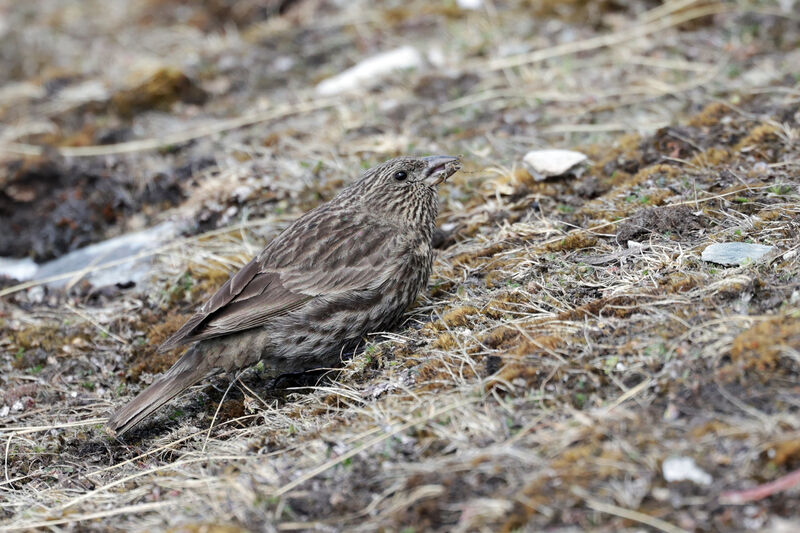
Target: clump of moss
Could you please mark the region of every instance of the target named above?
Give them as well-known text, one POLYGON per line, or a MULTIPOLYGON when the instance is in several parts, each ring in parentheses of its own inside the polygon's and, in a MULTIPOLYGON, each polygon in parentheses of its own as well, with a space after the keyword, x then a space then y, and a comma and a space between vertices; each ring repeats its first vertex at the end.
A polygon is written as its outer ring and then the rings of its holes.
POLYGON ((639 171, 628 181, 622 184, 623 188, 627 189, 640 184, 648 180, 652 180, 656 182, 661 179, 669 181, 681 175, 681 170, 677 167, 673 165, 663 164, 656 164, 644 168, 639 171))
POLYGON ((487 273, 484 279, 484 284, 488 289, 492 289, 502 285, 507 278, 508 274, 499 269, 495 269, 487 273))
POLYGON ((535 354, 547 353, 551 352, 564 343, 564 338, 551 335, 540 335, 532 338, 524 337, 520 343, 513 349, 512 353, 521 356, 535 354))
POLYGON ((795 438, 781 441, 776 443, 772 446, 768 455, 770 458, 770 463, 776 466, 780 466, 788 464, 793 465, 800 463, 800 439, 795 438))
POLYGON ((487 303, 483 311, 484 315, 494 319, 498 319, 502 317, 509 311, 519 309, 520 305, 528 302, 528 298, 525 293, 518 291, 513 291, 504 293, 493 298, 487 303))
POLYGON ((705 281, 705 276, 698 274, 694 274, 680 271, 670 273, 663 277, 659 282, 659 287, 663 289, 665 293, 682 293, 693 289, 705 281))
POLYGON ((736 152, 767 148, 765 145, 777 142, 779 139, 777 127, 771 124, 760 124, 752 129, 733 149, 736 152))
MULTIPOLYGON (((787 218, 791 215, 786 210, 778 208, 768 208, 760 211, 756 214, 762 223, 774 221, 783 218, 787 218)), ((760 229, 757 225, 755 229, 760 229)))
POLYGON ((57 326, 45 324, 38 324, 25 327, 19 330, 11 331, 12 346, 17 349, 28 350, 34 348, 40 348, 49 352, 59 348, 67 342, 63 334, 57 326))
POLYGON ((465 326, 469 324, 471 316, 478 314, 478 309, 472 306, 463 306, 451 310, 444 314, 441 321, 449 327, 454 327, 465 326))
POLYGON ((500 326, 483 335, 480 339, 480 343, 490 349, 497 348, 514 342, 520 335, 519 331, 507 326, 500 326))
POLYGON ((571 233, 559 241, 546 245, 545 249, 552 252, 565 251, 593 247, 597 242, 597 238, 584 231, 576 231, 571 233))
POLYGON ((760 372, 774 371, 779 365, 781 361, 781 355, 784 350, 800 350, 800 320, 795 316, 781 315, 756 324, 738 335, 732 343, 730 354, 732 362, 742 373, 753 370, 760 372))
POLYGON ((224 400, 220 408, 218 403, 212 403, 208 410, 209 416, 213 416, 217 409, 219 407, 219 411, 217 415, 217 423, 221 423, 242 417, 245 415, 244 403, 241 398, 224 400))
POLYGON ((218 267, 206 267, 202 268, 197 265, 192 265, 187 270, 187 275, 192 280, 191 289, 188 295, 192 300, 201 301, 209 297, 231 277, 231 272, 224 268, 218 267))
POLYGON ((129 370, 129 377, 136 380, 142 372, 154 374, 165 371, 173 365, 178 358, 183 348, 177 348, 164 353, 159 353, 157 349, 159 345, 182 326, 192 315, 173 312, 163 316, 151 312, 143 314, 143 328, 147 333, 147 341, 134 346, 134 357, 129 370))
POLYGON ((495 244, 473 251, 467 252, 460 254, 453 258, 452 263, 453 266, 460 266, 473 267, 477 265, 487 258, 490 258, 497 254, 506 250, 506 245, 503 243, 493 243, 495 244))
MULTIPOLYGON (((452 387, 456 385, 453 381, 453 372, 448 366, 447 359, 440 357, 432 357, 416 367, 417 382, 425 385, 420 389, 425 390, 439 389, 448 387, 452 387)), ((459 367, 458 374, 465 379, 472 379, 476 377, 474 370, 468 366, 459 367)))
POLYGON ((450 332, 445 332, 438 336, 436 340, 432 344, 433 348, 443 350, 449 350, 454 348, 457 346, 457 342, 454 336, 450 332))
POLYGON ((470 317, 478 314, 479 310, 472 306, 461 306, 452 308, 443 314, 441 319, 426 324, 421 330, 425 333, 438 333, 454 327, 460 327, 469 325, 472 321, 470 317))
POLYGON ((636 299, 628 296, 616 296, 596 299, 569 311, 564 311, 558 315, 557 320, 581 320, 587 317, 595 317, 601 314, 608 316, 613 316, 619 318, 625 318, 631 315, 636 309, 636 299))
POLYGON ((500 387, 510 383, 513 386, 515 382, 523 382, 527 385, 534 383, 540 378, 541 370, 539 367, 523 361, 514 361, 505 365, 488 381, 486 386, 490 389, 500 387))
POLYGON ((713 102, 709 104, 689 120, 689 125, 695 127, 709 127, 717 125, 721 119, 731 113, 731 107, 721 102, 713 102))
POLYGON ((726 148, 711 147, 706 150, 695 155, 689 162, 690 166, 705 168, 720 165, 729 161, 731 154, 726 148))
POLYGON ((166 67, 158 70, 136 87, 119 91, 112 97, 111 102, 114 107, 121 116, 130 117, 140 112, 153 109, 162 110, 168 110, 175 102, 180 101, 197 104, 204 102, 206 98, 206 93, 181 71, 170 67, 166 67))

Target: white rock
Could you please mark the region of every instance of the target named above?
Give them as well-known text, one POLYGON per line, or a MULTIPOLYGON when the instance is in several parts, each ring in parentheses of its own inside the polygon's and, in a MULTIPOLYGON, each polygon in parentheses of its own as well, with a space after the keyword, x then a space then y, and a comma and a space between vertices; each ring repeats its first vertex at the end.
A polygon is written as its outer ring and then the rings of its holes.
POLYGON ((253 188, 246 185, 242 185, 237 187, 233 190, 232 195, 239 204, 243 203, 251 197, 253 193, 253 188))
POLYGON ((103 83, 98 80, 89 80, 82 83, 62 89, 57 95, 59 99, 73 103, 81 103, 91 101, 105 101, 109 96, 108 91, 103 83))
POLYGON ((457 0, 457 4, 459 8, 466 10, 475 10, 480 9, 483 5, 483 0, 457 0))
POLYGON ((769 167, 765 162, 761 161, 757 162, 753 165, 753 170, 758 173, 760 174, 764 174, 768 172, 769 168, 769 167))
POLYGON ((531 172, 533 176, 538 182, 550 177, 563 175, 573 168, 587 159, 587 155, 575 151, 558 149, 531 150, 523 157, 523 162, 531 172))
POLYGON ((23 100, 41 98, 45 97, 47 92, 44 88, 37 84, 26 82, 17 82, 0 86, 0 103, 8 103, 23 100))
POLYGON ((730 242, 728 243, 715 243, 710 245, 704 249, 701 255, 702 260, 724 265, 741 265, 748 261, 756 261, 760 259, 769 252, 775 250, 775 247, 756 244, 752 244, 737 242, 730 242))
POLYGON ((712 476, 698 467, 693 459, 689 457, 669 457, 662 463, 662 471, 664 479, 668 482, 691 481, 696 484, 703 485, 710 485, 713 479, 712 476))
POLYGON ((273 64, 273 68, 280 72, 286 72, 294 66, 295 62, 294 58, 290 56, 280 56, 274 60, 273 64))
POLYGON ((418 68, 423 65, 423 56, 416 48, 407 45, 390 51, 381 53, 366 59, 341 73, 324 80, 316 86, 316 92, 321 95, 333 95, 352 91, 371 86, 393 72, 404 69, 418 68))
POLYGON ((27 290, 27 295, 29 302, 36 304, 40 304, 44 301, 45 293, 44 287, 38 285, 31 288, 27 290))
POLYGON ((30 258, 19 259, 11 258, 4 258, 0 257, 0 278, 7 277, 22 281, 26 281, 31 279, 35 276, 39 266, 30 258))
POLYGON ((433 66, 438 67, 445 67, 447 60, 446 56, 442 48, 438 46, 431 46, 427 51, 426 55, 428 60, 433 66))

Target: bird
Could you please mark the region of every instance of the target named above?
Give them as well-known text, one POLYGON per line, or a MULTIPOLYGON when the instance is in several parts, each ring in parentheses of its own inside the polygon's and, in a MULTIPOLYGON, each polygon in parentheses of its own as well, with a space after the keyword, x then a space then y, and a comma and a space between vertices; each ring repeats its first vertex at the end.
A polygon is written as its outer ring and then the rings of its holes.
POLYGON ((221 372, 229 374, 261 362, 276 373, 289 374, 339 365, 343 353, 356 349, 367 333, 386 331, 396 325, 426 285, 432 270, 434 254, 432 242, 439 205, 438 186, 461 168, 460 157, 437 155, 424 157, 398 156, 369 169, 332 199, 303 214, 266 245, 262 251, 227 280, 175 333, 158 347, 159 353, 187 344, 191 345, 175 364, 127 404, 115 411, 106 423, 107 432, 114 437, 122 435, 186 389, 205 378, 221 372))

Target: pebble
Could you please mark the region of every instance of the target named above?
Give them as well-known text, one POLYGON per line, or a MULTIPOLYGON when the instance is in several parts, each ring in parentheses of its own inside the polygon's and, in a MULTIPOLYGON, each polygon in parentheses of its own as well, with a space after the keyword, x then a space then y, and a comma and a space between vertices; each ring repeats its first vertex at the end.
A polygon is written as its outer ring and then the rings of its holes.
POLYGON ((582 153, 570 150, 554 149, 529 151, 523 158, 523 162, 530 172, 536 181, 543 181, 545 178, 563 175, 581 163, 587 160, 587 156, 582 153))
POLYGON ((704 261, 725 265, 741 265, 749 261, 756 261, 762 258, 766 254, 774 250, 776 247, 763 245, 737 242, 730 242, 726 243, 715 243, 710 245, 703 250, 701 257, 704 261))
POLYGON ((679 457, 670 457, 665 460, 662 465, 662 471, 665 481, 669 482, 690 481, 699 485, 710 485, 713 480, 712 476, 697 466, 693 458, 677 456, 679 457))
POLYGON ((321 81, 316 87, 316 92, 321 95, 333 95, 367 88, 388 75, 398 70, 417 68, 423 66, 423 56, 416 48, 407 45, 368 58, 339 74, 321 81))

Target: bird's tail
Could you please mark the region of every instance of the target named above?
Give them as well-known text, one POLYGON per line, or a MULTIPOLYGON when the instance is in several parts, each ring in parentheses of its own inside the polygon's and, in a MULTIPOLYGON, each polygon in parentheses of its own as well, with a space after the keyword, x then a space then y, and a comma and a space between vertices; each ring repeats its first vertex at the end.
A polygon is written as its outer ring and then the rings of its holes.
POLYGON ((195 346, 189 349, 173 366, 131 401, 112 415, 107 423, 107 429, 113 436, 120 436, 181 392, 199 381, 210 373, 209 362, 195 346))

